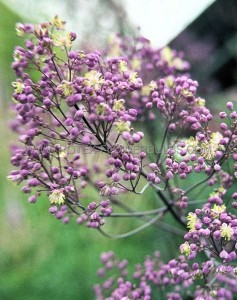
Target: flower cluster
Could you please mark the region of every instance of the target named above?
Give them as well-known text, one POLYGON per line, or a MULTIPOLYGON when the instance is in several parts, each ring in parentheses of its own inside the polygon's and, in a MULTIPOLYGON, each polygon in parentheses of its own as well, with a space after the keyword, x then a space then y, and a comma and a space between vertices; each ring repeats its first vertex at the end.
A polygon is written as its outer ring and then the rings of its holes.
POLYGON ((103 282, 94 286, 95 295, 97 300, 108 299, 136 299, 149 300, 157 296, 161 299, 177 300, 188 299, 207 299, 212 300, 233 299, 233 295, 237 292, 236 283, 236 268, 231 268, 224 266, 218 266, 211 260, 207 260, 201 263, 194 262, 191 265, 185 256, 179 256, 178 259, 173 259, 164 264, 160 258, 160 253, 156 252, 153 256, 146 257, 143 264, 136 265, 135 270, 131 279, 128 273, 128 261, 118 259, 113 252, 102 253, 101 260, 104 266, 98 270, 98 276, 102 278, 103 282))
POLYGON ((156 116, 155 112, 151 109, 149 102, 150 102, 149 98, 153 90, 157 88, 157 80, 163 78, 167 81, 181 73, 186 72, 189 68, 188 62, 183 59, 183 53, 173 50, 167 46, 160 49, 156 49, 151 46, 150 41, 143 37, 131 38, 117 35, 110 40, 107 48, 105 54, 109 56, 121 56, 125 58, 120 64, 120 69, 125 72, 129 70, 135 70, 143 80, 143 85, 141 91, 133 93, 127 103, 131 107, 136 109, 140 118, 144 120, 145 116, 151 120, 153 120, 156 116))
MULTIPOLYGON (((135 144, 142 142, 145 134, 141 131, 135 131, 133 124, 137 121, 140 111, 131 104, 139 94, 142 98, 146 87, 142 80, 149 82, 153 71, 157 74, 163 74, 167 76, 187 69, 187 65, 178 54, 168 48, 153 50, 146 39, 140 38, 136 40, 137 46, 131 50, 121 38, 117 44, 121 55, 122 51, 124 56, 113 57, 109 56, 105 58, 97 51, 86 53, 79 50, 72 50, 72 46, 76 38, 76 34, 72 32, 65 32, 65 22, 56 16, 50 22, 37 25, 17 24, 17 33, 21 36, 28 36, 24 47, 17 47, 14 53, 14 62, 12 66, 16 73, 18 79, 12 83, 14 90, 13 96, 17 117, 10 126, 19 134, 19 140, 22 145, 13 146, 13 155, 11 161, 18 169, 12 171, 8 178, 18 183, 25 181, 26 185, 21 189, 25 193, 36 192, 29 198, 29 202, 34 203, 43 191, 48 191, 49 202, 52 206, 49 211, 58 218, 68 219, 68 214, 78 215, 78 223, 85 221, 93 227, 98 227, 104 223, 103 214, 109 215, 112 211, 111 207, 106 211, 95 211, 102 207, 100 203, 103 199, 98 200, 94 210, 88 209, 89 203, 84 200, 83 191, 89 184, 100 191, 100 197, 107 197, 128 191, 138 193, 137 189, 141 177, 145 178, 149 183, 156 184, 170 180, 173 176, 169 169, 165 175, 158 164, 155 168, 155 163, 151 163, 151 172, 146 173, 147 165, 146 158, 147 154, 143 151, 134 154, 130 148, 135 144), (105 162, 101 165, 95 164, 92 158, 84 159, 88 149, 101 153, 99 159, 105 162), (62 204, 68 207, 61 211, 62 204), (31 69, 37 76, 31 75, 31 69), (151 65, 156 66, 152 72, 151 65), (138 76, 143 75, 143 79, 138 76)), ((156 103, 155 94, 165 92, 165 80, 158 79, 150 83, 150 96, 146 95, 147 103, 144 107, 152 107, 152 102, 156 103)), ((196 107, 195 101, 187 100, 185 105, 196 107)), ((197 85, 191 79, 187 79, 193 93, 192 84, 197 85)), ((170 92, 170 99, 179 101, 170 92)), ((184 82, 180 79, 183 85, 188 89, 184 82)), ((170 108, 175 103, 169 103, 170 108)), ((171 123, 169 129, 174 129, 171 123)), ((164 97, 160 96, 162 102, 164 97)))
POLYGON ((78 151, 87 147, 112 157, 103 160, 107 162, 115 168, 106 171, 106 177, 111 178, 112 182, 108 184, 93 182, 95 188, 99 188, 101 196, 106 196, 118 193, 117 183, 120 179, 119 171, 124 170, 123 179, 133 181, 137 178, 141 168, 141 160, 146 156, 143 152, 136 158, 125 148, 120 151, 116 144, 119 139, 130 145, 137 143, 142 139, 144 134, 132 128, 132 122, 136 121, 137 111, 127 107, 123 96, 142 87, 142 81, 135 72, 122 70, 123 58, 107 58, 105 62, 98 51, 87 53, 71 50, 72 44, 76 38, 76 33, 65 33, 64 28, 65 22, 56 16, 51 22, 42 24, 38 26, 18 24, 17 29, 19 35, 28 35, 25 48, 17 47, 14 53, 14 62, 12 66, 19 79, 12 84, 14 88, 13 98, 16 102, 15 109, 17 113, 17 118, 10 126, 19 133, 19 141, 24 145, 14 147, 11 163, 19 169, 11 172, 9 179, 19 183, 26 180, 26 185, 21 189, 26 193, 31 193, 33 188, 37 188, 36 193, 28 199, 33 203, 43 190, 48 190, 50 204, 55 206, 50 208, 50 212, 55 214, 58 219, 68 211, 64 209, 61 213, 60 206, 66 204, 73 214, 80 214, 79 223, 83 220, 88 220, 92 227, 97 227, 104 222, 99 215, 109 215, 111 210, 98 203, 91 210, 89 203, 83 205, 80 200, 83 189, 87 186, 91 172, 91 164, 97 174, 101 171, 92 161, 86 163, 78 151), (33 80, 29 72, 32 68, 38 75, 39 80, 33 80), (72 145, 77 146, 72 155, 70 151, 72 145), (95 210, 102 207, 99 214, 95 210), (83 212, 75 212, 78 207, 83 212))
POLYGON ((233 190, 231 211, 227 206, 230 200, 229 189, 234 189, 237 177, 237 113, 232 102, 227 102, 226 110, 219 113, 219 131, 211 125, 214 117, 206 106, 206 101, 197 95, 198 83, 186 73, 189 66, 180 53, 169 48, 153 49, 148 40, 141 37, 133 39, 117 36, 105 50, 84 52, 76 48, 77 35, 73 32, 66 32, 64 20, 56 16, 50 21, 39 25, 17 24, 17 35, 26 37, 25 47, 16 47, 12 66, 18 78, 12 84, 14 89, 13 96, 16 117, 10 125, 18 135, 19 144, 13 145, 11 162, 14 169, 7 178, 21 185, 22 192, 29 194, 28 202, 35 203, 45 192, 48 196, 49 212, 66 224, 75 216, 77 223, 98 229, 100 233, 114 237, 128 236, 153 224, 170 213, 179 224, 190 231, 184 236, 185 241, 180 247, 181 256, 163 264, 157 252, 153 257, 147 257, 143 265, 138 265, 133 276, 134 282, 127 277, 127 260, 119 261, 111 251, 102 255, 103 269, 98 270, 101 277, 115 268, 119 272, 117 281, 115 274, 95 289, 97 299, 151 299, 154 291, 160 290, 167 299, 182 299, 186 297, 197 299, 232 299, 236 289, 236 255, 237 221, 235 213, 237 206, 237 193, 233 190), (107 234, 103 227, 108 217, 139 217, 146 222, 141 227, 121 235, 107 234), (128 193, 135 195, 139 201, 146 189, 153 190, 153 195, 157 198, 156 206, 140 212, 128 205, 128 193), (201 186, 214 189, 209 198, 201 199, 193 191, 202 194, 201 186), (206 255, 202 263, 189 262, 198 255, 206 255), (192 175, 194 179, 192 187, 188 180, 192 175), (201 202, 202 206, 191 207, 201 202), (202 179, 196 181, 197 176, 202 179))
POLYGON ((215 204, 212 206, 209 204, 205 205, 203 209, 196 209, 194 213, 190 212, 187 217, 187 224, 189 231, 184 237, 186 240, 186 242, 180 246, 180 251, 191 259, 195 258, 196 254, 201 251, 205 250, 209 252, 211 257, 216 257, 221 259, 223 263, 228 263, 236 259, 237 237, 237 220, 236 216, 226 211, 226 206, 224 205, 215 204))

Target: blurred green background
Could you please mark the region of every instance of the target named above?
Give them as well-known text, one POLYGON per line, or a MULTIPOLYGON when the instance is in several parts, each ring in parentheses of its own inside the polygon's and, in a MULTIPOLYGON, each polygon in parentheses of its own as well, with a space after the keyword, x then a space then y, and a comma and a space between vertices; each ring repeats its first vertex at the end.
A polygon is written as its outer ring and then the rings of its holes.
MULTIPOLYGON (((48 200, 41 197, 36 204, 29 204, 25 195, 21 194, 20 187, 5 180, 11 169, 9 146, 18 139, 8 128, 8 121, 14 117, 9 108, 11 101, 11 81, 15 79, 10 67, 14 47, 22 42, 15 34, 15 23, 22 21, 31 21, 36 22, 44 17, 44 11, 40 16, 33 16, 26 20, 15 12, 13 4, 11 9, 0 1, 0 35, 1 39, 0 52, 0 123, 1 127, 0 134, 0 189, 1 193, 0 226, 0 300, 10 300, 73 299, 94 299, 92 287, 98 280, 95 272, 100 266, 100 253, 109 250, 114 250, 120 257, 127 258, 132 265, 141 261, 145 256, 159 249, 165 262, 177 253, 177 245, 183 240, 176 235, 163 230, 159 227, 151 227, 132 237, 120 240, 111 240, 102 236, 95 231, 81 227, 73 221, 67 225, 63 224, 48 213, 48 200)), ((109 24, 107 28, 113 27, 115 32, 132 32, 133 28, 121 6, 113 7, 106 1, 98 1, 103 4, 104 14, 113 11, 115 23, 109 24)), ((218 92, 218 96, 211 96, 216 101, 209 100, 210 106, 216 110, 224 106, 223 99, 228 100, 236 96, 236 90, 232 88, 222 93, 218 92)), ((147 205, 142 204, 144 199, 138 199, 138 205, 145 209, 151 209, 155 204, 152 194, 147 193, 145 196, 147 205)), ((119 220, 112 220, 108 228, 114 228, 119 232, 127 232, 126 222, 119 222, 119 220)), ((142 224, 140 220, 133 221, 132 228, 142 224)), ((108 29, 103 29, 102 36, 108 33, 108 29)), ((35 4, 37 1, 29 1, 29 5, 35 4)), ((93 26, 89 32, 93 31, 93 26)), ((191 180, 188 184, 192 184, 191 180)))

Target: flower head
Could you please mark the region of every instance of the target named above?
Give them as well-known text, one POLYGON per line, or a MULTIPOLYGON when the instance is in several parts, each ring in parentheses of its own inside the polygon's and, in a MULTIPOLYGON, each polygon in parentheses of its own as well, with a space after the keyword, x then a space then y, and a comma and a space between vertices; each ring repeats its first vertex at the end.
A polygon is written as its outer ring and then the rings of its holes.
POLYGON ((12 82, 12 86, 13 86, 15 91, 17 94, 21 94, 23 92, 24 88, 25 87, 23 83, 19 81, 15 82, 12 82))
POLYGON ((53 25, 58 29, 64 29, 66 22, 60 18, 58 18, 60 17, 56 15, 51 21, 52 25, 53 25))
POLYGON ((213 132, 211 135, 211 138, 209 142, 205 142, 201 144, 201 147, 204 147, 205 151, 205 155, 203 155, 206 159, 210 160, 214 158, 217 150, 220 148, 220 141, 223 137, 221 133, 217 132, 213 132))
POLYGON ((127 71, 128 70, 127 63, 127 62, 123 60, 119 62, 118 65, 119 71, 122 73, 127 71))
POLYGON ((125 106, 124 105, 125 101, 124 99, 120 99, 116 101, 113 106, 113 110, 117 112, 122 111, 120 110, 125 110, 125 106))
POLYGON ((49 199, 52 205, 53 204, 64 204, 65 200, 65 196, 62 192, 62 191, 58 189, 54 189, 56 190, 53 190, 51 194, 49 195, 49 199))
POLYGON ((205 105, 205 101, 206 103, 205 99, 204 99, 200 97, 199 97, 195 99, 195 102, 196 106, 200 107, 204 107, 205 105))
POLYGON ((213 214, 214 217, 217 217, 222 213, 226 211, 226 206, 224 205, 220 205, 214 204, 213 208, 211 210, 213 214))
POLYGON ((100 88, 104 82, 104 78, 103 78, 101 73, 96 71, 97 70, 92 70, 85 74, 85 85, 92 87, 96 88, 94 89, 96 90, 100 89, 100 88))
POLYGON ((163 48, 162 49, 160 52, 162 60, 166 61, 170 67, 174 67, 178 69, 179 70, 183 70, 185 66, 185 65, 182 59, 178 57, 175 57, 175 56, 171 48, 167 46, 163 48))
POLYGON ((106 111, 108 109, 108 105, 105 103, 99 103, 101 104, 97 104, 96 107, 96 113, 99 115, 103 115, 106 111))
POLYGON ((66 32, 68 33, 59 34, 57 33, 53 34, 53 42, 56 47, 71 47, 72 45, 72 39, 70 33, 66 32))
POLYGON ((126 131, 127 132, 131 131, 130 130, 130 122, 128 121, 118 120, 120 121, 115 122, 115 124, 117 132, 118 133, 120 134, 126 131))
POLYGON ((223 223, 221 226, 220 230, 221 236, 222 237, 227 240, 230 241, 230 239, 231 239, 234 232, 234 231, 231 226, 226 224, 227 223, 223 223))
POLYGON ((195 227, 197 223, 198 219, 196 214, 192 212, 191 212, 187 215, 186 220, 187 218, 187 226, 189 230, 190 228, 190 231, 195 230, 195 227))
POLYGON ((156 89, 157 87, 158 89, 157 83, 156 82, 152 80, 149 84, 149 86, 151 90, 152 91, 156 89))
POLYGON ((24 25, 20 23, 17 23, 16 26, 16 32, 19 37, 20 37, 24 36, 25 32, 24 27, 24 25))
POLYGON ((66 81, 63 81, 61 85, 60 84, 59 88, 62 89, 63 93, 66 97, 71 95, 72 94, 74 89, 73 88, 70 82, 66 81))
POLYGON ((136 84, 138 81, 138 73, 136 72, 132 72, 129 77, 129 81, 132 83, 136 84))
POLYGON ((182 255, 183 253, 186 257, 187 256, 191 254, 191 250, 190 246, 188 242, 183 243, 180 247, 180 251, 182 255))

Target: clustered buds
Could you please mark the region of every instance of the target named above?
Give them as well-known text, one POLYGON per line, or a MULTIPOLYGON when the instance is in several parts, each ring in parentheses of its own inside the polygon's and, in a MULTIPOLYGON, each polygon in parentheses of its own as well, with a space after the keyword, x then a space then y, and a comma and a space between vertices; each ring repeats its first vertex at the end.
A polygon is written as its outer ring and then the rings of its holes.
POLYGON ((210 125, 214 117, 206 106, 206 101, 197 95, 198 83, 186 73, 190 65, 183 59, 183 54, 169 48, 154 49, 145 38, 139 37, 134 39, 118 36, 102 51, 83 51, 76 48, 77 33, 65 31, 65 22, 56 15, 51 21, 39 25, 17 24, 17 35, 26 36, 25 47, 16 47, 12 66, 17 78, 12 84, 14 89, 13 96, 16 117, 11 123, 11 127, 18 135, 18 144, 12 146, 11 164, 15 167, 7 178, 21 185, 22 192, 29 195, 28 202, 33 203, 43 200, 46 193, 50 213, 66 224, 74 217, 78 224, 82 224, 106 234, 102 227, 109 217, 140 216, 150 225, 169 212, 181 226, 188 226, 189 232, 184 236, 185 241, 180 247, 181 256, 177 260, 173 259, 167 264, 162 263, 157 252, 153 258, 148 257, 143 265, 138 266, 134 274, 135 285, 127 279, 127 261, 119 261, 111 251, 101 257, 105 267, 98 272, 102 276, 113 267, 119 270, 117 282, 114 276, 95 288, 97 299, 126 299, 151 299, 153 287, 165 288, 166 299, 182 299, 183 295, 197 299, 231 299, 235 289, 237 271, 234 265, 236 258, 237 221, 235 214, 237 195, 236 190, 230 198, 229 189, 235 187, 237 176, 237 115, 234 102, 227 101, 226 110, 219 113, 219 127, 210 125), (138 212, 128 205, 128 193, 135 195, 138 200, 147 188, 152 189, 157 200, 155 209, 144 212, 138 212), (192 192, 203 186, 215 189, 206 200, 201 200, 192 192), (209 258, 202 263, 190 263, 201 252, 209 258), (195 286, 193 295, 183 290, 195 286), (116 212, 116 206, 127 212, 116 212), (232 198, 232 208, 227 207, 232 198), (191 206, 205 201, 201 206, 191 206), (190 180, 195 182, 190 188, 190 180), (196 176, 202 179, 196 182, 196 176))
POLYGON ((101 260, 104 266, 98 270, 98 275, 101 279, 102 283, 94 286, 95 295, 97 300, 104 299, 113 299, 117 300, 125 298, 132 299, 138 299, 149 300, 158 296, 162 299, 176 300, 180 300, 188 298, 193 299, 197 299, 220 300, 224 299, 231 300, 237 291, 236 283, 237 269, 223 265, 216 265, 213 260, 207 260, 201 263, 190 263, 185 256, 181 255, 177 259, 173 259, 166 263, 162 262, 159 252, 155 252, 153 256, 147 256, 142 264, 136 265, 131 281, 128 271, 128 261, 119 259, 113 252, 102 253, 101 260), (117 277, 115 280, 115 273, 117 277))
POLYGON ((195 258, 198 252, 206 250, 210 253, 210 257, 216 257, 221 259, 224 264, 229 263, 236 259, 237 239, 237 219, 234 214, 228 213, 224 204, 222 205, 214 204, 211 208, 210 205, 206 205, 202 210, 198 209, 195 210, 195 213, 190 212, 187 217, 187 225, 190 230, 184 237, 186 241, 183 245, 180 246, 180 251, 191 259, 195 258))

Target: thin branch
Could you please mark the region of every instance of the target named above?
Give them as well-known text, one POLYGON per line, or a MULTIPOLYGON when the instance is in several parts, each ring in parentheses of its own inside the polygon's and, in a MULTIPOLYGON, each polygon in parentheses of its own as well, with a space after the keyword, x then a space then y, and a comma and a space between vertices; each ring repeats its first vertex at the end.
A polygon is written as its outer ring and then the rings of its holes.
POLYGON ((108 216, 101 214, 101 217, 141 217, 150 215, 159 213, 167 211, 167 208, 165 207, 161 207, 163 208, 160 208, 148 211, 140 212, 138 212, 134 211, 136 212, 124 213, 112 213, 112 214, 108 216))
POLYGON ((114 239, 119 239, 129 237, 137 233, 141 232, 141 231, 155 223, 163 214, 164 213, 160 213, 149 221, 144 224, 141 226, 137 228, 126 233, 116 235, 104 232, 101 228, 98 229, 101 234, 107 237, 114 239))

